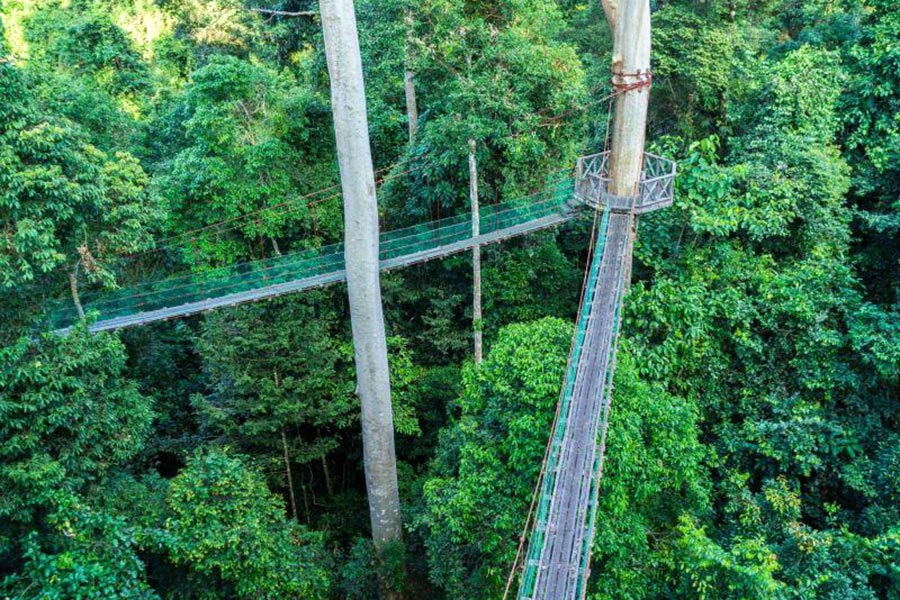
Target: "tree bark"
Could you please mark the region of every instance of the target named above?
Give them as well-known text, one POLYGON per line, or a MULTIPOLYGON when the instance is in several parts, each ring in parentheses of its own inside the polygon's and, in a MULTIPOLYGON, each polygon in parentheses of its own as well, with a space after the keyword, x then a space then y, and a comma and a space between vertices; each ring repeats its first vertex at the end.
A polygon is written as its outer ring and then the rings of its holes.
POLYGON ((414 73, 407 67, 404 73, 404 83, 408 120, 409 141, 413 142, 417 131, 418 115, 414 77, 414 73))
POLYGON ((286 474, 287 482, 289 491, 289 495, 291 503, 292 517, 296 521, 298 517, 296 501, 292 478, 290 463, 288 446, 285 432, 283 428, 281 428, 281 436, 286 474))
MULTIPOLYGON (((619 196, 631 196, 637 193, 642 165, 649 93, 649 85, 622 92, 616 99, 615 116, 613 127, 610 158, 610 193, 619 196)), ((603 6, 612 27, 614 42, 612 69, 614 85, 619 87, 632 85, 648 78, 650 74, 651 33, 649 0, 620 0, 613 2, 606 0, 603 6)))
MULTIPOLYGON (((296 521, 298 517, 295 494, 293 484, 291 466, 290 467, 289 449, 283 425, 280 430, 283 453, 283 457, 286 475, 286 479, 291 503, 292 517, 296 521)), ((281 381, 277 367, 273 372, 274 381, 276 388, 281 389, 281 381)))
POLYGON ((415 73, 411 70, 412 36, 412 16, 411 11, 407 11, 406 18, 406 46, 405 50, 406 54, 404 63, 404 87, 408 120, 409 140, 411 144, 413 142, 417 131, 418 119, 418 112, 414 77, 415 73))
POLYGON ((260 8, 250 8, 249 10, 252 12, 276 16, 296 17, 303 16, 315 16, 317 11, 287 11, 270 9, 260 8))
MULTIPOLYGON (((636 201, 638 195, 643 164, 647 112, 650 90, 651 26, 649 0, 602 0, 604 11, 612 29, 614 41, 612 68, 614 88, 623 90, 616 100, 609 166, 610 180, 609 193, 620 196, 630 196, 636 201)), ((630 259, 626 262, 625 286, 630 285, 631 273, 631 251, 636 238, 638 219, 637 215, 632 219, 628 250, 630 259)))
MULTIPOLYGON (((476 365, 481 364, 483 359, 483 326, 481 288, 481 247, 475 244, 472 251, 473 279, 473 326, 474 360, 476 365)), ((469 151, 468 158, 470 182, 470 195, 472 226, 472 234, 474 238, 480 235, 480 213, 478 191, 476 152, 476 143, 474 139, 469 139, 468 143, 469 151)))
POLYGON ((373 539, 377 551, 388 543, 401 540, 402 534, 387 353, 379 272, 378 211, 368 129, 363 77, 353 0, 321 0, 320 7, 326 56, 331 83, 331 98, 344 204, 346 273, 357 376, 357 387, 361 405, 361 417, 365 471, 373 539))
MULTIPOLYGON (((323 454, 321 457, 321 464, 323 469, 323 473, 326 485, 326 490, 329 496, 334 496, 334 489, 329 466, 328 465, 327 456, 323 454)), ((317 428, 317 434, 321 437, 321 429, 317 428)))
POLYGON ((68 274, 70 289, 74 305, 75 305, 79 319, 85 319, 85 314, 80 299, 77 280, 78 274, 78 264, 76 264, 74 270, 68 274))
POLYGON ((302 496, 305 512, 304 511, 306 525, 310 525, 311 521, 310 512, 310 508, 305 483, 301 483, 301 490, 302 496))

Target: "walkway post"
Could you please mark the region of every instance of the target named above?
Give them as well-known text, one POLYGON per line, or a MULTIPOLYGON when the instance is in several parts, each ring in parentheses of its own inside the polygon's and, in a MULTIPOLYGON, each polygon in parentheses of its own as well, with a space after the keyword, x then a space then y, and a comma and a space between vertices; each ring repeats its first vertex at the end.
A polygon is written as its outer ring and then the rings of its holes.
MULTIPOLYGON (((379 229, 376 192, 368 129, 363 76, 353 0, 319 0, 326 56, 330 80, 332 109, 344 205, 346 273, 357 376, 357 392, 360 399, 364 462, 372 533, 376 551, 382 551, 388 543, 401 541, 402 533, 387 352, 379 272, 379 229)), ((390 598, 399 597, 387 590, 382 597, 390 598)))
MULTIPOLYGON (((618 196, 627 196, 636 201, 640 190, 640 182, 644 151, 647 113, 652 75, 650 66, 651 46, 651 26, 649 0, 600 0, 613 35, 612 79, 613 89, 619 94, 616 99, 609 163, 609 193, 618 196)), ((637 216, 632 219, 625 279, 626 287, 631 283, 631 253, 636 236, 637 216)))

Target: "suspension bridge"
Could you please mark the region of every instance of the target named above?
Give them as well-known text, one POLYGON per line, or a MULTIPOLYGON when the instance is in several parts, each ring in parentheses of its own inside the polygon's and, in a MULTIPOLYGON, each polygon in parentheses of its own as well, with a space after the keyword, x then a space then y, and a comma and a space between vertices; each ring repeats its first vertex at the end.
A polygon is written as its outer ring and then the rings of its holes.
POLYGON ((582 204, 596 208, 599 216, 592 240, 593 251, 587 273, 566 375, 533 503, 526 522, 528 545, 523 554, 525 536, 507 586, 507 594, 515 577, 519 578, 517 600, 572 600, 584 598, 590 571, 590 554, 603 460, 622 303, 630 270, 633 223, 637 215, 671 205, 674 193, 675 164, 655 155, 645 154, 640 184, 634 195, 628 197, 609 195, 608 152, 579 158, 576 179, 576 196, 582 204))
MULTIPOLYGON (((83 296, 82 301, 84 312, 96 314, 96 319, 89 327, 91 333, 140 326, 275 297, 345 281, 344 244, 338 243, 319 248, 128 287, 113 292, 83 296)), ((470 249, 556 226, 575 217, 582 203, 575 194, 575 177, 556 178, 537 194, 485 207, 480 212, 480 229, 478 235, 473 235, 471 214, 459 215, 382 233, 379 246, 381 270, 390 270, 444 257, 470 249)), ((74 305, 68 305, 50 313, 51 328, 62 334, 67 334, 80 315, 74 305)))
MULTIPOLYGON (((630 270, 633 222, 637 215, 671 205, 674 193, 675 163, 651 154, 645 154, 640 183, 633 196, 616 196, 609 194, 608 151, 579 158, 574 176, 557 179, 532 196, 484 208, 480 213, 481 227, 478 235, 473 235, 471 215, 461 215, 383 233, 380 239, 380 268, 385 271, 444 257, 483 245, 553 227, 593 208, 596 219, 589 265, 568 367, 527 527, 528 549, 518 554, 509 583, 518 576, 518 600, 572 600, 584 598, 590 570, 590 554, 602 466, 623 295, 630 270)), ((87 298, 83 308, 98 315, 88 329, 93 332, 139 326, 275 297, 345 280, 343 244, 334 245, 207 272, 166 279, 87 298)), ((50 320, 58 333, 67 334, 79 316, 73 306, 53 312, 50 320)))

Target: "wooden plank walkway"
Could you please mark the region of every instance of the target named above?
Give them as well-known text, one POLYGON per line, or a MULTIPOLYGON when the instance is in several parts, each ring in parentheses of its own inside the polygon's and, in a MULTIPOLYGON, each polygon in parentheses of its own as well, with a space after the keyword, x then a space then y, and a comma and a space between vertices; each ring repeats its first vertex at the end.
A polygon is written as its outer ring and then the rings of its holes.
POLYGON ((606 238, 581 354, 576 368, 573 396, 566 415, 561 415, 567 424, 560 447, 555 480, 543 543, 537 565, 537 574, 532 598, 546 600, 580 600, 588 577, 586 561, 593 535, 593 513, 595 506, 598 468, 601 457, 600 437, 605 425, 611 394, 611 378, 614 362, 620 308, 630 261, 630 236, 633 218, 630 214, 612 213, 608 222, 606 238))

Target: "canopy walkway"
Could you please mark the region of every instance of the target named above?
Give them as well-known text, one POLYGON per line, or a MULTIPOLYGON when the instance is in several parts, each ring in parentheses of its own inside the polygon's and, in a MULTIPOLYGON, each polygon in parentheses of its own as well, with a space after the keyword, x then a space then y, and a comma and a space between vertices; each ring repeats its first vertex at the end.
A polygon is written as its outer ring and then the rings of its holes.
MULTIPOLYGON (((382 234, 380 241, 380 266, 384 271, 451 255, 471 248, 555 226, 576 216, 580 207, 592 207, 601 212, 566 376, 535 503, 536 509, 529 517, 530 537, 520 572, 518 600, 580 600, 585 595, 610 402, 622 300, 630 268, 634 216, 672 204, 675 169, 673 162, 647 153, 639 189, 630 198, 608 194, 608 152, 580 158, 575 176, 557 181, 538 194, 481 209, 481 234, 472 235, 471 215, 460 215, 382 234)), ((90 328, 92 332, 138 326, 310 289, 345 280, 343 244, 335 244, 327 247, 140 285, 84 299, 84 310, 100 314, 90 328)), ((73 306, 56 311, 50 319, 59 333, 66 333, 79 316, 73 306)))
MULTIPOLYGON (((94 332, 139 326, 274 297, 339 282, 345 279, 343 244, 334 244, 316 249, 127 287, 114 292, 83 296, 82 303, 86 313, 97 312, 97 319, 88 329, 94 332)), ((440 258, 472 248, 552 227, 573 218, 582 203, 575 193, 575 179, 570 176, 549 184, 543 191, 528 197, 482 208, 480 215, 480 234, 473 237, 471 215, 467 214, 382 233, 380 241, 380 266, 384 271, 440 258)), ((75 306, 69 305, 50 314, 51 328, 62 334, 67 333, 79 317, 75 306)))
POLYGON ((594 250, 587 276, 566 376, 538 487, 534 511, 529 517, 530 536, 521 569, 517 599, 522 600, 580 600, 585 597, 604 450, 622 302, 630 270, 632 242, 631 234, 635 215, 669 206, 673 201, 675 166, 671 161, 647 154, 639 188, 631 198, 608 194, 608 153, 582 157, 578 163, 576 195, 582 203, 602 210, 602 217, 595 233, 594 250))
POLYGON ((519 599, 580 599, 588 576, 588 560, 592 537, 601 462, 603 454, 600 440, 605 432, 611 394, 611 384, 622 296, 630 258, 631 214, 612 213, 607 207, 598 232, 599 237, 591 266, 557 421, 541 486, 536 515, 518 595, 519 599))

